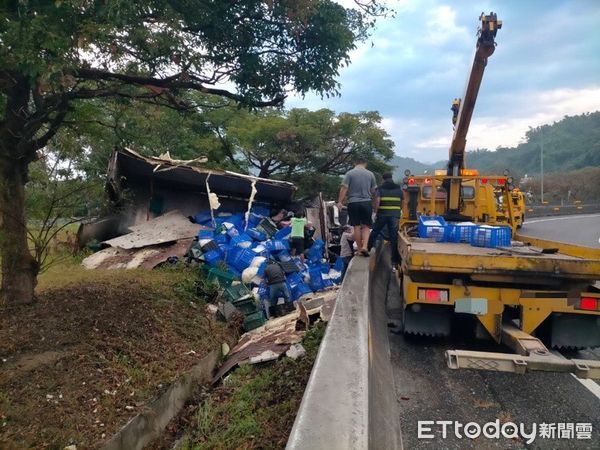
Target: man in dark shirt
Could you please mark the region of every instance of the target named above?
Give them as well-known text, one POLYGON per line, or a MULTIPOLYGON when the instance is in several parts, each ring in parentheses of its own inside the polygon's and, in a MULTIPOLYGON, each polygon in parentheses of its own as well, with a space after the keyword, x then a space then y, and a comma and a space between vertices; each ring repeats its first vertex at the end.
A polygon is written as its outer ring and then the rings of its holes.
POLYGON ((283 297, 285 302, 288 303, 291 301, 291 295, 286 283, 286 278, 285 273, 281 266, 276 261, 270 260, 268 261, 264 274, 269 290, 269 300, 265 302, 265 312, 268 319, 270 316, 269 308, 272 304, 274 307, 277 303, 279 298, 283 297))
POLYGON ((403 194, 402 187, 393 182, 393 178, 391 173, 383 173, 383 182, 377 189, 374 202, 377 215, 368 243, 369 251, 373 246, 380 233, 387 227, 391 249, 392 266, 394 267, 400 262, 400 258, 397 246, 398 225, 401 213, 403 194))

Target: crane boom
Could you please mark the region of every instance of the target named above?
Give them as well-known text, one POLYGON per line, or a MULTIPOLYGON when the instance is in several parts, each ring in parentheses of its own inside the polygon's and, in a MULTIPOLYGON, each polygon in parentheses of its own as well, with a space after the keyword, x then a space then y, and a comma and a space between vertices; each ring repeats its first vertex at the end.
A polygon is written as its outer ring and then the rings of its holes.
MULTIPOLYGON (((492 55, 495 49, 495 37, 498 29, 502 28, 502 23, 492 11, 489 15, 481 14, 480 18, 481 24, 478 34, 475 54, 463 99, 455 99, 452 106, 453 116, 453 122, 455 126, 454 133, 450 147, 447 176, 459 177, 464 166, 464 156, 466 144, 466 138, 488 57, 492 55)), ((447 209, 446 214, 450 217, 460 217, 461 181, 458 177, 447 180, 446 186, 447 194, 447 209)))

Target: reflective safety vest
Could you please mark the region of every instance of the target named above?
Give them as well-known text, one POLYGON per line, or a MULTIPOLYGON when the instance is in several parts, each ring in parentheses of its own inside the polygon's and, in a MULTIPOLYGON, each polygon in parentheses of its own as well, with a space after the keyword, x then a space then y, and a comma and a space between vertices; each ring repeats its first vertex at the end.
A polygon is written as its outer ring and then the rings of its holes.
POLYGON ((378 214, 381 215, 400 217, 401 213, 401 208, 403 196, 402 187, 394 183, 387 183, 378 187, 379 198, 380 202, 379 207, 378 214))

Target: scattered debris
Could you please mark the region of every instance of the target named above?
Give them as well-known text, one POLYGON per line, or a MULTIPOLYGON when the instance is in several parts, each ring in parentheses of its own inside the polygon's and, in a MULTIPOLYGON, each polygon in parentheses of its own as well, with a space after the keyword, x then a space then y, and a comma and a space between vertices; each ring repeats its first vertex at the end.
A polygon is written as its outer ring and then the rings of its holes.
POLYGON ((222 354, 223 356, 227 356, 229 354, 230 350, 230 346, 227 343, 223 342, 221 348, 222 354))
MULTIPOLYGON (((229 357, 219 369, 213 380, 215 382, 227 375, 232 369, 239 365, 277 359, 283 355, 294 345, 300 343, 306 332, 306 327, 300 321, 300 313, 296 311, 285 316, 269 320, 262 326, 242 335, 238 343, 229 353, 229 357)), ((330 313, 324 314, 323 311, 331 311, 334 307, 338 291, 337 287, 328 290, 317 297, 309 297, 298 302, 298 306, 307 312, 307 317, 318 320, 329 321, 330 313), (304 304, 309 304, 313 308, 305 309, 304 304)), ((309 318, 310 323, 314 321, 309 318)))
POLYGON ((306 355, 306 351, 302 345, 302 344, 298 343, 290 346, 290 347, 286 353, 286 356, 291 358, 295 360, 306 355))
POLYGON ((210 303, 206 305, 206 312, 212 315, 216 315, 218 313, 219 309, 216 305, 210 303))
POLYGON ((272 350, 268 349, 258 355, 250 357, 248 361, 249 364, 255 364, 263 362, 271 361, 277 359, 278 359, 281 354, 280 352, 276 352, 272 350))
POLYGON ((182 260, 198 231, 204 227, 192 223, 178 211, 172 211, 142 224, 130 228, 131 233, 103 242, 110 246, 91 255, 83 260, 82 265, 89 269, 123 269, 140 268, 151 269, 171 259, 182 260))

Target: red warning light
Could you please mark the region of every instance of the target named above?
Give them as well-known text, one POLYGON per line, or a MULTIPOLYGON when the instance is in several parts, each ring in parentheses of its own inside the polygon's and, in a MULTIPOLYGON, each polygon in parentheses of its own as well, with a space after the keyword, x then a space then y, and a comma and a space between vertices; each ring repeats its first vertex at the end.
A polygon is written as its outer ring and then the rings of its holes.
POLYGON ((498 181, 500 185, 505 185, 506 183, 506 179, 502 178, 501 177, 498 181))
POLYGON ((431 179, 429 178, 425 178, 424 181, 425 184, 431 184, 431 179))
POLYGON ((409 186, 410 185, 414 185, 415 184, 415 180, 414 178, 410 178, 408 181, 409 186))
POLYGON ((487 184, 488 180, 487 178, 482 178, 481 181, 482 184, 487 184))

